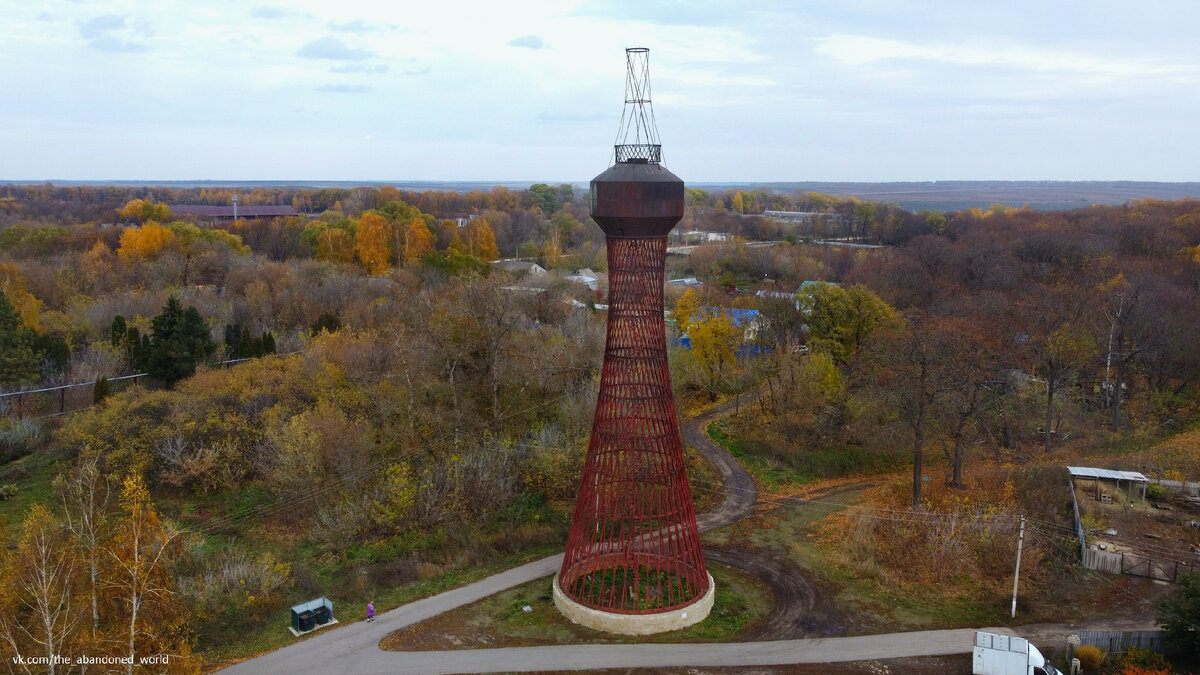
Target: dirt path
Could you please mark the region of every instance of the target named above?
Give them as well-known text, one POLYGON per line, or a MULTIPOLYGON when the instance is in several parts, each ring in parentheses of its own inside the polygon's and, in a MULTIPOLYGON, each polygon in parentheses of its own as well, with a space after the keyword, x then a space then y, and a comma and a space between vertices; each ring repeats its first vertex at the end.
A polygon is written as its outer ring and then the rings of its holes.
MULTIPOLYGON (((740 404, 736 399, 721 404, 696 417, 684 420, 681 433, 685 442, 698 450, 713 467, 724 487, 725 495, 723 502, 717 510, 698 515, 697 522, 700 532, 736 522, 750 513, 757 499, 757 491, 753 478, 733 457, 710 438, 705 430, 710 423, 730 413, 740 404)), ((739 405, 748 405, 758 398, 753 394, 739 405)))
POLYGON ((740 638, 749 641, 758 641, 833 636, 843 633, 844 621, 838 621, 840 614, 820 589, 801 568, 779 556, 762 551, 723 547, 704 547, 705 560, 741 570, 760 581, 771 591, 775 601, 774 608, 762 624, 740 638))

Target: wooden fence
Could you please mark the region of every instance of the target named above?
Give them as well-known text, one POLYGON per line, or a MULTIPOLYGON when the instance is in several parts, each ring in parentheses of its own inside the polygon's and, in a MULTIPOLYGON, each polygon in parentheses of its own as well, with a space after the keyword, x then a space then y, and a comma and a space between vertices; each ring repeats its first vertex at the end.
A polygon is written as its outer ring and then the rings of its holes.
POLYGON ((1096 549, 1084 549, 1082 563, 1085 568, 1102 571, 1113 574, 1119 574, 1123 573, 1123 555, 1120 553, 1109 552, 1096 549))
POLYGON ((1084 549, 1082 563, 1084 567, 1114 574, 1127 574, 1175 583, 1181 574, 1200 569, 1196 564, 1178 561, 1166 561, 1120 552, 1101 551, 1096 549, 1084 549))
POLYGON ((1111 656, 1123 653, 1134 647, 1152 650, 1159 653, 1163 652, 1163 640, 1164 632, 1160 630, 1152 631, 1109 631, 1093 630, 1093 631, 1079 631, 1080 644, 1089 644, 1099 647, 1111 656))

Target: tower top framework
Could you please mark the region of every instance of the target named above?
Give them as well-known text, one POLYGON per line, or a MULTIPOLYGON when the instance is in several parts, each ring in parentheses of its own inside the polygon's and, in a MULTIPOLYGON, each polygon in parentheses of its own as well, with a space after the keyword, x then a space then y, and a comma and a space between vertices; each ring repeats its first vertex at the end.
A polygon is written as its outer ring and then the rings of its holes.
POLYGON ((652 104, 649 74, 649 49, 642 47, 626 48, 626 75, 624 108, 614 147, 615 163, 661 163, 661 146, 652 104))

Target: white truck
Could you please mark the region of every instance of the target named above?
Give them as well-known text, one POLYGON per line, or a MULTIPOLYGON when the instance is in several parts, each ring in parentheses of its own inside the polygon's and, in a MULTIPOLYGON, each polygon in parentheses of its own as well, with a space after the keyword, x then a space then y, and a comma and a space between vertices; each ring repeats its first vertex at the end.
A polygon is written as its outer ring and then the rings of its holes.
POLYGON ((976 631, 973 653, 973 675, 1061 675, 1038 650, 1024 638, 976 631))

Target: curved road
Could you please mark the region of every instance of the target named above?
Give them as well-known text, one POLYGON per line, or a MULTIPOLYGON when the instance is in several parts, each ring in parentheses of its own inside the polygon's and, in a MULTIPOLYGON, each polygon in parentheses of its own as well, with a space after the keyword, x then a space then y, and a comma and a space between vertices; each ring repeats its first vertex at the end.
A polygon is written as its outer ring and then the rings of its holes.
MULTIPOLYGON (((221 672, 231 675, 290 674, 314 672, 367 673, 463 673, 703 666, 711 667, 837 662, 968 653, 973 642, 973 629, 961 629, 836 638, 818 638, 715 644, 569 645, 544 647, 411 652, 392 652, 379 649, 379 641, 392 632, 517 585, 556 573, 563 562, 560 554, 525 564, 486 579, 381 613, 372 624, 361 622, 320 632, 287 647, 233 665, 221 672)), ((682 436, 713 465, 726 487, 725 499, 717 510, 697 517, 702 531, 731 523, 747 515, 757 499, 753 479, 733 458, 709 438, 704 430, 711 421, 727 413, 737 403, 731 402, 716 407, 687 423, 682 436)), ((1009 634, 1008 629, 986 629, 1009 634)))

